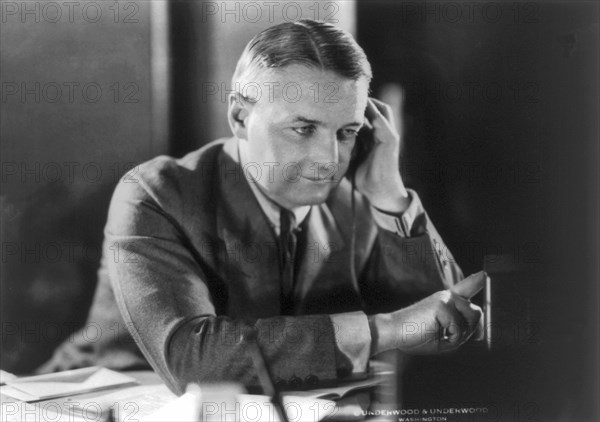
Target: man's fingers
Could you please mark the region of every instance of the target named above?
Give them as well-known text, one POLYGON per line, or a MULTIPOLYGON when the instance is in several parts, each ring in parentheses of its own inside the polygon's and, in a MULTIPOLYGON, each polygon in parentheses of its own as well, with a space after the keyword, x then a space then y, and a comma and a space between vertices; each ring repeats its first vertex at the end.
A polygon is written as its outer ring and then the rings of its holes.
POLYGON ((371 121, 374 126, 378 121, 385 127, 389 130, 395 130, 395 122, 391 108, 388 104, 385 103, 374 98, 370 97, 367 104, 367 108, 365 112, 366 117, 371 121))
POLYGON ((460 297, 455 297, 454 303, 456 308, 464 318, 466 325, 462 330, 467 334, 467 338, 471 336, 474 333, 479 333, 476 337, 480 336, 479 329, 481 325, 482 329, 483 319, 483 313, 480 307, 473 304, 469 301, 460 297))
POLYGON ((373 122, 378 116, 380 114, 379 111, 375 105, 371 98, 369 98, 367 102, 367 107, 365 111, 365 115, 370 122, 373 122))
POLYGON ((450 290, 453 294, 454 299, 454 303, 457 309, 465 319, 467 325, 466 334, 466 339, 474 336, 475 340, 482 340, 484 335, 484 324, 483 313, 480 307, 473 304, 468 300, 482 289, 487 278, 487 274, 483 271, 470 276, 453 286, 450 290))
POLYGON ((478 322, 483 314, 482 310, 479 306, 475 305, 469 301, 459 297, 454 300, 454 304, 456 308, 460 313, 468 324, 473 325, 478 322))
POLYGON ((391 107, 387 104, 375 98, 371 97, 370 98, 370 99, 373 104, 380 113, 387 119, 391 121, 392 118, 391 107))
POLYGON ((440 326, 439 341, 441 348, 446 344, 450 346, 455 347, 459 345, 462 339, 462 328, 466 326, 466 322, 464 318, 452 303, 446 303, 438 312, 436 318, 440 326))
POLYGON ((473 274, 459 282, 450 288, 450 291, 454 294, 466 299, 469 299, 478 293, 484 287, 487 278, 487 274, 483 271, 473 274))
POLYGON ((484 319, 483 315, 478 322, 474 331, 474 340, 477 341, 482 341, 484 340, 486 335, 484 319))

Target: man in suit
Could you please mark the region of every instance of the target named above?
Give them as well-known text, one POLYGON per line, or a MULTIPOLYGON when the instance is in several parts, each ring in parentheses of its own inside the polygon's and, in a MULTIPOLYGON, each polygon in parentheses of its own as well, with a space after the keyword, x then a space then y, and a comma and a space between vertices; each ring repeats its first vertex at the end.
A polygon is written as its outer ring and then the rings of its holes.
POLYGON ((162 156, 143 164, 122 179, 114 193, 105 230, 104 251, 97 293, 87 326, 77 334, 77 339, 58 351, 52 364, 56 368, 81 364, 87 353, 89 362, 121 369, 142 366, 148 362, 174 392, 182 393, 188 383, 233 380, 252 388, 259 385, 248 344, 256 342, 279 386, 295 389, 335 382, 366 373, 370 357, 393 348, 408 353, 436 353, 457 348, 475 334, 482 311, 468 300, 482 284, 483 273, 465 279, 428 217, 415 191, 405 189, 398 166, 400 138, 389 106, 368 96, 371 70, 365 54, 349 34, 329 24, 306 20, 270 27, 251 40, 240 58, 234 75, 228 117, 234 137, 215 141, 179 159, 162 156), (356 157, 357 134, 362 125, 368 125, 373 144, 363 157, 356 157), (344 177, 352 164, 353 182, 344 177))

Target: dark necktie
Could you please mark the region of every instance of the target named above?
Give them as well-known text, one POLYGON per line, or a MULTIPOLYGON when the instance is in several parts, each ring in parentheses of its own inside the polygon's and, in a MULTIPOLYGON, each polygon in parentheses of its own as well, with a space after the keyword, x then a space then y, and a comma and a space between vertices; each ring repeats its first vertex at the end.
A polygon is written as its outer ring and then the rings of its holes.
POLYGON ((282 314, 291 314, 293 310, 293 297, 295 264, 298 242, 296 225, 296 221, 294 213, 281 207, 280 216, 280 252, 281 286, 281 310, 282 314))

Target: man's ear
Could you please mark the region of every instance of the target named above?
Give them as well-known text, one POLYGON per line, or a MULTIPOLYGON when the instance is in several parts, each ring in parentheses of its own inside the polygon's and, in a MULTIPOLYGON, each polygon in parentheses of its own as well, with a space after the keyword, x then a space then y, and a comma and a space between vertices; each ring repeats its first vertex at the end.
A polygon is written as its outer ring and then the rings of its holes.
POLYGON ((236 137, 240 139, 247 139, 247 118, 249 114, 249 108, 252 105, 247 101, 238 93, 232 93, 229 97, 228 120, 231 130, 236 137))

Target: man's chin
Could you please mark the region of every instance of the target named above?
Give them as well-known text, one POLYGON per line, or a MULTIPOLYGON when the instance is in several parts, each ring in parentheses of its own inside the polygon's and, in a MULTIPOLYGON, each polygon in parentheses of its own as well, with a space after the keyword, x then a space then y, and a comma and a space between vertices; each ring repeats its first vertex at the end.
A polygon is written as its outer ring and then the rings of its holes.
POLYGON ((303 206, 301 205, 309 206, 316 205, 320 205, 326 202, 328 196, 324 197, 314 198, 310 198, 304 201, 302 201, 302 204, 297 205, 299 206, 303 206))
POLYGON ((309 189, 291 189, 284 194, 286 195, 281 195, 281 200, 276 202, 278 202, 289 208, 292 208, 304 206, 319 205, 326 202, 331 192, 338 184, 334 182, 328 185, 320 185, 317 189, 313 187, 309 189))
POLYGON ((327 201, 331 193, 340 182, 334 182, 330 182, 332 183, 319 185, 318 188, 308 189, 303 192, 300 192, 291 199, 295 201, 304 205, 318 205, 322 204, 327 201))

